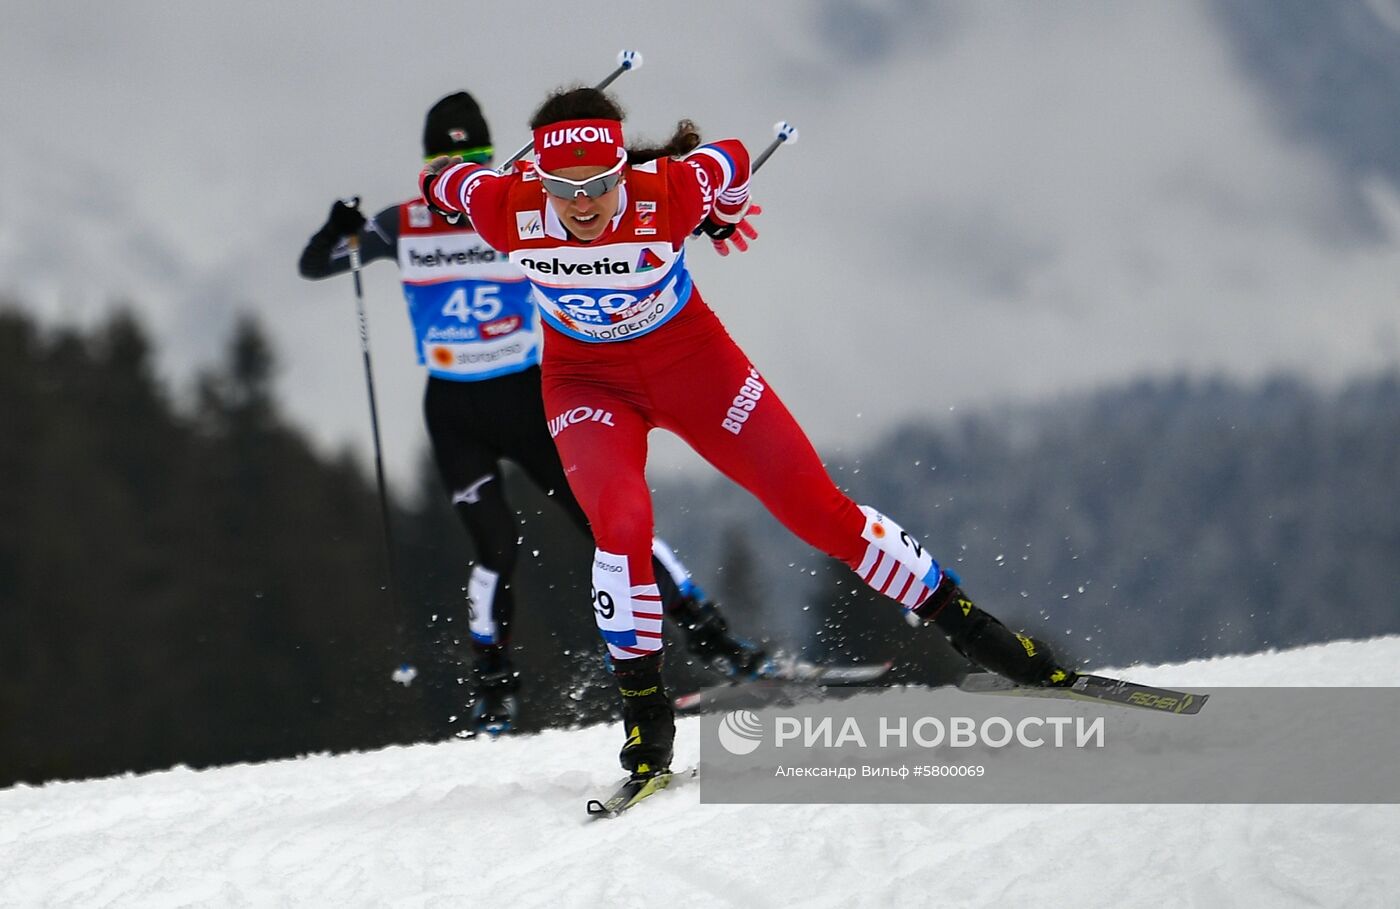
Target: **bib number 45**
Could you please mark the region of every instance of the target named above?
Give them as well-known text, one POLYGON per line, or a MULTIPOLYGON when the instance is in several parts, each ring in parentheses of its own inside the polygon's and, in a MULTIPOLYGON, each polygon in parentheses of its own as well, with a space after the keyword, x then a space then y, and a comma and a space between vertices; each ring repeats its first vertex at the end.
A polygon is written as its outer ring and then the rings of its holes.
POLYGON ((452 316, 464 323, 474 320, 484 322, 494 319, 502 312, 503 304, 500 298, 501 284, 478 284, 473 286, 469 303, 466 287, 459 287, 449 296, 441 311, 444 316, 452 316))

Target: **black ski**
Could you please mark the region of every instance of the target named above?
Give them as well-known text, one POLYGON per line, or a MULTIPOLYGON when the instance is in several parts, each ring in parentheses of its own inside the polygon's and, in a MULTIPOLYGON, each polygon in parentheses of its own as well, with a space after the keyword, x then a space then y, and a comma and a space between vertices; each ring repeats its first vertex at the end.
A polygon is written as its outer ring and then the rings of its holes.
POLYGON ((854 686, 877 680, 888 672, 893 663, 824 666, 799 661, 795 661, 779 667, 772 675, 753 679, 739 679, 675 697, 673 703, 677 711, 690 712, 712 709, 731 709, 796 703, 821 698, 829 687, 854 686))
POLYGON ((623 781, 609 798, 605 800, 590 799, 586 805, 588 815, 593 818, 615 818, 643 800, 688 778, 694 777, 698 771, 694 770, 680 774, 668 770, 644 776, 631 776, 623 781))
POLYGON ((1090 674, 1080 674, 1070 687, 1048 687, 1022 686, 994 673, 976 672, 965 676, 958 686, 963 691, 980 694, 1067 699, 1103 702, 1161 712, 1190 715, 1198 713, 1209 698, 1209 694, 1196 694, 1141 685, 1131 682, 1090 674))

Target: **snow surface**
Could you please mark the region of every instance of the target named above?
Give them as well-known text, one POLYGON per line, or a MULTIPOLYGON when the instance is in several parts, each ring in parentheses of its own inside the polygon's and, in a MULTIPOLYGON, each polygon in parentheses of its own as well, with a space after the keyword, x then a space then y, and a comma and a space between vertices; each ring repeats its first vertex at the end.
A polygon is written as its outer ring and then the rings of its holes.
MULTIPOLYGON (((598 727, 503 740, 397 747, 376 752, 28 787, 0 791, 0 906, 248 906, 788 906, 1248 906, 1396 907, 1400 890, 1400 806, 700 805, 695 783, 664 794, 615 821, 587 822, 583 802, 617 781, 618 728, 598 727)), ((1400 685, 1400 636, 1157 667, 1134 667, 1128 675, 1141 683, 1196 686, 1296 685, 1319 677, 1336 686, 1400 685)), ((695 762, 698 752, 698 719, 679 721, 677 766, 695 762)))

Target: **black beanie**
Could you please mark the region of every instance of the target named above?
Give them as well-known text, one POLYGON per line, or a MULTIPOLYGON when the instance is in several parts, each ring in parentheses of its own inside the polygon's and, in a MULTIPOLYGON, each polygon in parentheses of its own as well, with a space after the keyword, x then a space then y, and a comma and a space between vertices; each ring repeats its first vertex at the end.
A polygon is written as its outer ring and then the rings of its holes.
POLYGON ((427 115, 423 137, 424 155, 431 156, 459 153, 463 151, 491 146, 491 140, 486 122, 475 99, 467 92, 459 92, 443 98, 431 107, 427 115))

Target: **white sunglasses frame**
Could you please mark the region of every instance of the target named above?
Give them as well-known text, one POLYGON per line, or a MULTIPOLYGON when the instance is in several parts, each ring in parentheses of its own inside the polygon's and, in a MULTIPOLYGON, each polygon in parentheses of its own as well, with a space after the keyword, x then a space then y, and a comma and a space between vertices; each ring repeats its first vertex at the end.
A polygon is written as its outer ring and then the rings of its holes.
POLYGON ((581 194, 591 199, 597 199, 616 188, 621 181, 621 173, 627 162, 625 152, 613 167, 603 172, 582 180, 574 180, 555 175, 543 170, 536 166, 535 170, 546 193, 556 198, 570 202, 581 194), (611 186, 604 189, 595 196, 588 191, 589 185, 615 175, 620 178, 611 186), (549 183, 567 184, 574 191, 567 197, 550 190, 549 183))

